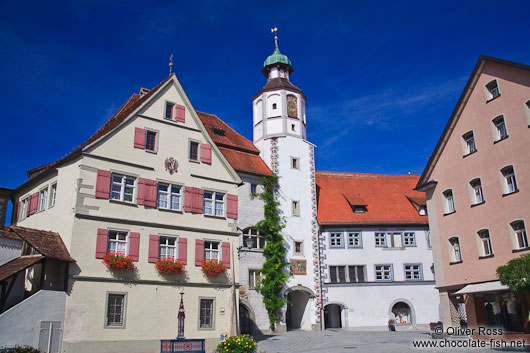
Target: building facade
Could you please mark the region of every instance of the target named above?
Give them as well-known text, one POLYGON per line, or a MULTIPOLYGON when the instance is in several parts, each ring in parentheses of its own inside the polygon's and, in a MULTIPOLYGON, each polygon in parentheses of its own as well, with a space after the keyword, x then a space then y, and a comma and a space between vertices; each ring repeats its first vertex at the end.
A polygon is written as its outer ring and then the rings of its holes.
POLYGON ((386 175, 326 172, 318 171, 316 177, 318 189, 318 218, 321 233, 319 246, 321 263, 321 278, 323 286, 324 327, 360 330, 387 330, 391 319, 399 329, 427 328, 430 323, 439 319, 437 292, 434 285, 434 277, 428 223, 423 194, 412 190, 419 177, 412 175, 386 175))
POLYGON ((530 144, 530 66, 489 57, 481 56, 472 73, 441 137, 417 185, 417 189, 425 191, 426 195, 436 275, 436 282, 440 297, 442 318, 445 326, 501 326, 507 331, 529 332, 528 319, 530 298, 528 292, 512 293, 500 283, 495 270, 512 259, 529 252, 528 226, 530 219, 530 163, 528 156, 530 144))

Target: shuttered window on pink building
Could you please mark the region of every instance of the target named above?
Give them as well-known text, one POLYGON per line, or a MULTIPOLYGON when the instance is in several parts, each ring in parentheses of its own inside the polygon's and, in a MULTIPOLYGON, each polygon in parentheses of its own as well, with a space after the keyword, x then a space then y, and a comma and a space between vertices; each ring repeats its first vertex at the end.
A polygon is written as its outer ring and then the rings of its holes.
MULTIPOLYGON (((136 232, 125 233, 122 231, 110 231, 107 229, 99 228, 97 231, 95 258, 103 258, 107 252, 111 251, 116 252, 126 252, 128 256, 130 256, 133 261, 139 261, 140 234, 136 232), (121 248, 109 249, 109 232, 120 233, 121 236, 127 240, 127 245, 124 244, 125 248, 121 248)), ((112 236, 111 239, 115 239, 112 236)), ((123 240, 120 241, 123 243, 123 240)))
POLYGON ((134 148, 145 149, 146 135, 146 130, 141 128, 136 127, 135 129, 134 142, 134 148))

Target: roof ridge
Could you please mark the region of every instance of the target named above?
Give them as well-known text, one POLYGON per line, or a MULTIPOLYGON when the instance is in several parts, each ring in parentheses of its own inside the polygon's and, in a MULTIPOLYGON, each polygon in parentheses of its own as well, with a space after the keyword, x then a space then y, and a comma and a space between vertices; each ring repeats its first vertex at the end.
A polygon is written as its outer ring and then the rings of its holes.
POLYGON ((377 177, 385 177, 398 178, 402 177, 411 178, 415 178, 419 177, 419 175, 413 174, 382 174, 370 173, 350 172, 346 172, 324 171, 315 171, 316 174, 331 176, 336 176, 353 177, 364 176, 368 177, 372 176, 377 177))

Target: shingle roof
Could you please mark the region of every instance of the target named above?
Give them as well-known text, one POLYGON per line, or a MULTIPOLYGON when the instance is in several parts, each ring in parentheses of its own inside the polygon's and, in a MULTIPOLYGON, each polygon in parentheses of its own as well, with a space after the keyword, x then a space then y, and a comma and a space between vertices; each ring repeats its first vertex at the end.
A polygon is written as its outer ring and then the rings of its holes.
POLYGON ((40 255, 29 256, 19 257, 11 261, 0 266, 0 282, 8 278, 18 272, 23 270, 40 261, 45 258, 40 255))
POLYGON ((262 92, 280 89, 284 89, 295 92, 300 93, 304 98, 305 99, 306 98, 302 90, 293 84, 292 84, 290 80, 286 78, 272 78, 274 79, 269 79, 260 91, 256 96, 251 99, 253 99, 260 95, 262 92))
POLYGON ((234 169, 241 172, 246 172, 259 175, 270 176, 274 175, 264 162, 259 155, 259 150, 253 144, 253 143, 235 131, 218 117, 214 115, 197 111, 198 115, 210 136, 217 146, 223 155, 234 169))
POLYGON ((419 177, 415 175, 383 175, 373 174, 329 172, 317 171, 316 176, 318 203, 318 222, 322 225, 369 224, 428 224, 427 216, 421 216, 407 197, 412 197, 421 204, 425 204, 425 194, 413 190, 419 177), (367 213, 354 213, 352 209, 353 205, 366 205, 367 213))
POLYGON ((6 226, 3 231, 0 231, 1 236, 10 237, 14 234, 27 243, 45 257, 69 262, 76 262, 70 255, 60 236, 54 232, 40 230, 17 226, 6 226), (5 234, 10 233, 12 234, 5 234))

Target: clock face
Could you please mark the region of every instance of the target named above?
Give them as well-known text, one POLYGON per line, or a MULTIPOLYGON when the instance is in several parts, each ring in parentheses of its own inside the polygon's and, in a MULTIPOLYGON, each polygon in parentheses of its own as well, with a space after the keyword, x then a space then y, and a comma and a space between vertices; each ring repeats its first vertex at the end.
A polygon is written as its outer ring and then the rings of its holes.
POLYGON ((290 94, 287 98, 288 117, 297 118, 298 118, 297 109, 297 99, 295 96, 291 95, 290 94))

